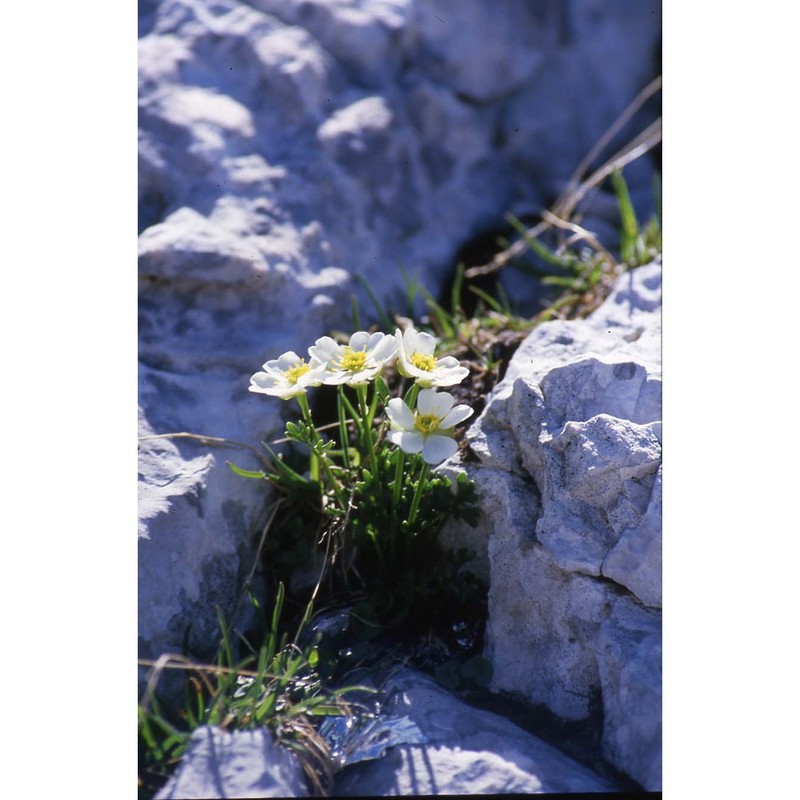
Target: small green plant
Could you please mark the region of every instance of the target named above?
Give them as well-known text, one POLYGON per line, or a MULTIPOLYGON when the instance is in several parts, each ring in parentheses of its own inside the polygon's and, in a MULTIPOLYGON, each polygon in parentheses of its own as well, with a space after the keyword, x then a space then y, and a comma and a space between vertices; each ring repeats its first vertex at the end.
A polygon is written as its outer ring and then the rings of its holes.
POLYGON ((468 405, 456 403, 452 394, 439 389, 460 384, 470 372, 451 356, 436 356, 437 338, 409 327, 394 334, 360 331, 341 343, 325 335, 308 349, 308 360, 290 352, 266 364, 251 379, 250 390, 299 403, 300 419, 286 424, 286 439, 308 453, 308 470, 292 465, 268 447, 272 465, 266 471, 252 472, 230 465, 241 476, 270 480, 307 511, 314 502, 321 521, 316 541, 324 547, 323 571, 331 565, 331 580, 355 602, 355 613, 373 623, 391 627, 405 624, 441 591, 443 578, 457 579, 453 569, 444 569, 445 556, 438 547, 437 533, 451 515, 476 523, 474 486, 463 473, 455 482, 431 469, 458 452, 454 430, 474 413, 468 405), (336 398, 336 422, 321 429, 315 424, 308 396, 311 387, 330 387, 336 398), (383 375, 393 368, 396 372, 393 392, 383 375))
POLYGON ((157 663, 139 662, 151 668, 149 683, 139 706, 139 766, 140 798, 149 797, 168 776, 185 752, 193 731, 202 725, 241 729, 267 727, 278 743, 292 750, 298 755, 312 789, 323 794, 329 787, 332 775, 327 745, 316 731, 315 718, 348 715, 353 708, 345 696, 356 691, 371 691, 362 687, 346 687, 333 690, 325 688, 318 668, 320 659, 317 648, 312 645, 300 646, 279 630, 284 600, 284 586, 280 584, 275 600, 268 633, 259 649, 237 662, 229 628, 218 609, 221 640, 215 664, 200 664, 178 655, 164 655, 157 663), (163 669, 178 670, 188 673, 182 706, 170 713, 164 710, 155 691, 163 669))
POLYGON ((547 307, 528 322, 528 329, 543 321, 556 317, 573 318, 585 316, 602 302, 616 279, 623 272, 650 262, 661 253, 660 183, 656 175, 654 182, 656 215, 643 226, 638 222, 621 169, 608 170, 608 176, 616 197, 620 220, 619 235, 619 254, 615 255, 604 246, 593 233, 578 223, 579 215, 569 219, 558 215, 574 211, 571 203, 563 199, 555 204, 554 210, 542 211, 542 221, 532 228, 527 228, 520 219, 509 213, 505 217, 519 237, 514 244, 499 239, 502 248, 491 264, 466 270, 466 277, 472 278, 493 273, 507 265, 540 281, 542 286, 554 289, 556 293, 547 307))
POLYGON ((627 267, 632 268, 651 262, 662 250, 660 183, 657 175, 654 180, 654 192, 656 204, 656 213, 643 228, 639 225, 630 197, 627 186, 621 171, 615 171, 609 176, 616 196, 620 213, 620 258, 627 267))

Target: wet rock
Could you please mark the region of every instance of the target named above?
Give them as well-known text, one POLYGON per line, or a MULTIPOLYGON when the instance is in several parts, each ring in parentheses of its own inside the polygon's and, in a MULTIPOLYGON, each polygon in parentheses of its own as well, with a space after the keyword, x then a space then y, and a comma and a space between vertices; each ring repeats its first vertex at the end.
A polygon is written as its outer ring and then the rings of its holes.
POLYGON ((389 748, 383 758, 362 762, 346 768, 336 777, 334 796, 384 796, 583 792, 612 792, 616 787, 539 739, 493 713, 472 708, 449 694, 428 677, 408 670, 401 670, 382 690, 388 698, 381 715, 410 720, 427 740, 425 744, 401 745, 389 748))

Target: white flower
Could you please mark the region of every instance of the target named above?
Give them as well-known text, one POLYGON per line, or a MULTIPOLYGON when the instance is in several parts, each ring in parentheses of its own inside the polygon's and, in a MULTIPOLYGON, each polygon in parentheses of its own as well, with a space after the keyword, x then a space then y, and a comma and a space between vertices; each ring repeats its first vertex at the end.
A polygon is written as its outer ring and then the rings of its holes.
POLYGON ((460 365, 457 359, 451 356, 435 359, 434 352, 437 340, 428 333, 419 332, 411 327, 402 332, 398 329, 396 333, 398 344, 398 371, 406 377, 413 377, 421 387, 441 386, 450 386, 460 383, 469 373, 468 369, 460 365))
POLYGON ((289 399, 305 393, 309 387, 317 386, 322 383, 325 372, 325 365, 317 363, 308 363, 291 350, 275 360, 271 360, 264 364, 262 372, 258 372, 251 377, 249 391, 275 396, 284 399, 289 399))
POLYGON ((387 403, 386 413, 390 420, 392 429, 387 435, 387 439, 407 453, 421 453, 425 461, 430 464, 438 464, 457 452, 458 446, 452 436, 452 428, 472 415, 474 409, 462 404, 454 406, 454 397, 446 392, 437 392, 431 389, 424 389, 419 392, 416 411, 412 411, 401 398, 394 398, 387 403))
POLYGON ((326 370, 323 382, 330 385, 348 384, 353 386, 366 383, 374 379, 382 370, 384 366, 396 353, 397 344, 394 336, 377 333, 370 334, 361 330, 352 335, 347 345, 339 345, 331 337, 325 336, 316 340, 315 345, 308 350, 313 362, 326 364, 326 370))

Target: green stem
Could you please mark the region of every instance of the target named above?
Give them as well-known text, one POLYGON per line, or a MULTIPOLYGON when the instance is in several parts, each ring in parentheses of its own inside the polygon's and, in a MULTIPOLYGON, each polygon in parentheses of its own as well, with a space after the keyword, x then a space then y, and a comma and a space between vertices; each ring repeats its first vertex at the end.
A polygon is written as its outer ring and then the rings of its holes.
POLYGON ((393 490, 393 509, 396 509, 399 504, 401 494, 402 476, 404 464, 404 451, 398 447, 396 450, 396 459, 395 480, 393 490))
POLYGON ((337 386, 337 409, 339 422, 340 438, 342 449, 342 453, 343 463, 346 470, 350 470, 349 445, 349 439, 347 433, 346 418, 343 400, 343 395, 344 389, 341 384, 337 386))
POLYGON ((419 507, 424 487, 429 471, 429 466, 427 462, 424 461, 420 474, 409 514, 409 526, 414 524, 419 507))
POLYGON ((346 509, 346 504, 343 497, 341 488, 338 481, 334 475, 326 453, 322 449, 322 440, 313 422, 307 398, 305 394, 297 395, 298 404, 299 404, 305 421, 312 431, 315 443, 313 450, 322 465, 329 483, 330 483, 340 508, 344 512, 346 509))
POLYGON ((419 393, 420 389, 419 385, 416 381, 408 391, 405 396, 404 401, 409 408, 413 411, 415 408, 417 397, 419 393))
POLYGON ((370 416, 367 401, 367 384, 359 384, 356 387, 361 417, 363 425, 363 447, 368 451, 372 474, 377 477, 378 471, 377 460, 372 433, 372 428, 370 424, 370 416))

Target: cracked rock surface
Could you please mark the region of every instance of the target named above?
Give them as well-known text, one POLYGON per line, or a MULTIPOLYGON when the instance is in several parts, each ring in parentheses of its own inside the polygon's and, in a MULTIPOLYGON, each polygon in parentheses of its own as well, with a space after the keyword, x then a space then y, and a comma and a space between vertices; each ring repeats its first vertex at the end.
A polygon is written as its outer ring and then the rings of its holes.
MULTIPOLYGON (((394 719, 414 731, 413 743, 376 747, 373 757, 348 766, 336 774, 332 793, 333 797, 611 792, 619 787, 497 714, 468 706, 437 685, 430 677, 408 669, 401 669, 382 687, 384 734, 388 741, 394 719)), ((299 763, 293 753, 274 745, 267 730, 227 732, 212 728, 200 728, 194 733, 190 747, 172 778, 157 794, 157 799, 194 798, 308 796, 299 763)))
MULTIPOLYGON (((186 432, 253 445, 281 435, 287 406, 247 392, 249 377, 267 360, 291 349, 301 354, 318 337, 350 324, 351 295, 358 295, 364 319, 373 308, 355 274, 362 274, 380 297, 401 308, 405 294, 404 274, 419 278, 434 295, 442 288, 461 243, 498 222, 504 211, 542 207, 621 110, 656 73, 655 55, 660 36, 660 4, 636 0, 611 4, 515 0, 141 0, 139 10, 140 437, 186 432)), ((187 645, 191 655, 206 658, 215 641, 215 605, 231 615, 238 585, 253 563, 252 538, 264 506, 264 487, 229 474, 227 459, 248 470, 260 466, 251 452, 234 445, 207 445, 190 438, 140 439, 139 598, 140 657, 154 658, 187 645)), ((627 568, 621 555, 614 564, 615 575, 627 568)))
POLYGON ((479 486, 485 523, 477 532, 452 525, 447 532, 448 542, 466 544, 479 552, 473 568, 490 580, 486 654, 495 667, 491 689, 518 695, 568 720, 593 720, 602 733, 602 751, 611 763, 650 791, 661 787, 661 317, 660 313, 661 263, 655 262, 623 274, 607 301, 585 320, 547 322, 535 329, 514 354, 506 375, 467 434, 476 462, 463 465, 479 486))

